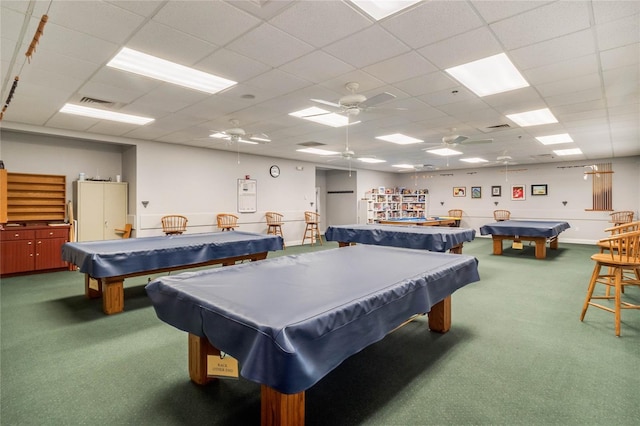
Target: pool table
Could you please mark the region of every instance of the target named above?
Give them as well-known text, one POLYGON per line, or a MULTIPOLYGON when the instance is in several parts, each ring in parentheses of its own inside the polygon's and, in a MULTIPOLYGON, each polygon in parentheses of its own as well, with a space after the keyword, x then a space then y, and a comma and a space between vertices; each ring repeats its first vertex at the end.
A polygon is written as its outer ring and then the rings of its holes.
POLYGON ((420 218, 405 218, 381 219, 376 222, 384 225, 413 226, 455 226, 458 224, 459 218, 451 217, 422 217, 420 218))
POLYGON ((548 240, 551 249, 557 249, 559 234, 570 227, 569 223, 565 221, 518 220, 508 220, 488 224, 481 227, 480 230, 481 235, 492 235, 493 243, 493 255, 502 255, 503 251, 502 241, 507 240, 513 240, 514 242, 529 241, 535 242, 535 256, 538 260, 546 258, 546 244, 548 240))

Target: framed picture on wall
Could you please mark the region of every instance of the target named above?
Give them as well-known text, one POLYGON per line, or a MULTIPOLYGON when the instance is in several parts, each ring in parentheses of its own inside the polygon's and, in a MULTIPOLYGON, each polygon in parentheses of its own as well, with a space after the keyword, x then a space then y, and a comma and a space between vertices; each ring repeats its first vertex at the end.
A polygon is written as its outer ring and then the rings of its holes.
POLYGON ((472 188, 471 186, 471 198, 475 198, 477 199, 481 198, 481 187, 477 186, 473 186, 472 188))
POLYGON ((511 200, 525 200, 526 196, 525 191, 525 185, 512 185, 511 188, 511 200))
POLYGON ((500 197, 501 195, 501 186, 492 186, 491 189, 491 195, 495 197, 500 197))
POLYGON ((532 196, 543 195, 547 195, 547 184, 534 184, 536 185, 531 185, 531 194, 532 196))
POLYGON ((466 197, 466 187, 453 187, 453 196, 456 197, 466 197))

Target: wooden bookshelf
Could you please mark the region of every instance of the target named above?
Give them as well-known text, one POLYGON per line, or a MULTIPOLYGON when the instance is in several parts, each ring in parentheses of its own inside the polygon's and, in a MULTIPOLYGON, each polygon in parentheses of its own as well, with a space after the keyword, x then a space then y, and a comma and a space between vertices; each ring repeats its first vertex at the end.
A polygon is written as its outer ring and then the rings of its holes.
POLYGON ((6 223, 7 221, 7 169, 0 169, 0 223, 6 223))
POLYGON ((61 222, 65 220, 66 214, 66 175, 50 175, 15 173, 7 172, 6 197, 0 193, 0 197, 2 197, 7 201, 1 201, 0 205, 6 202, 6 217, 1 217, 2 223, 13 222, 32 222, 36 221, 51 222, 61 222))

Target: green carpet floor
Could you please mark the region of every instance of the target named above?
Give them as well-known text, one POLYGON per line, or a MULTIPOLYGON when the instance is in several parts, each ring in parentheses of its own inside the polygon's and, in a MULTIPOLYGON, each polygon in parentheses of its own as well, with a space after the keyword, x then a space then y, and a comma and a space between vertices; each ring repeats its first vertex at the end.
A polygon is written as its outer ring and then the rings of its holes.
MULTIPOLYGON (((548 252, 547 260, 535 260, 533 246, 520 251, 506 249, 504 256, 492 256, 490 239, 478 239, 464 245, 464 253, 478 257, 481 280, 453 294, 452 330, 444 335, 428 332, 424 317, 413 322, 350 358, 306 392, 306 425, 637 425, 640 421, 640 311, 623 311, 622 337, 615 337, 613 315, 591 307, 583 323, 578 320, 593 264, 589 258, 595 247, 560 243, 560 249, 548 252)), ((101 301, 84 299, 83 276, 77 272, 59 272, 2 279, 0 290, 1 396, 0 425, 258 425, 260 417, 260 386, 245 380, 224 380, 201 387, 191 383, 187 373, 187 334, 158 320, 144 290, 145 276, 125 282, 125 312, 111 316, 102 315, 101 301)), ((288 255, 321 248, 300 245, 274 255, 288 255)), ((631 287, 626 296, 640 304, 640 290, 631 287)), ((322 249, 336 248, 335 244, 326 244, 322 249)))

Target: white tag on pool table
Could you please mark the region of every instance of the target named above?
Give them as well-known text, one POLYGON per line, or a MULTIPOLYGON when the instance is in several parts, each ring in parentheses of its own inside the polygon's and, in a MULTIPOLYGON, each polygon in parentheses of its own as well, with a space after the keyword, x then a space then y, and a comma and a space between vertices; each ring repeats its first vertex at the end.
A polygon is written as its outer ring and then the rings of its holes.
POLYGON ((520 241, 514 241, 511 248, 521 250, 523 249, 523 243, 520 241))
POLYGON ((207 377, 230 378, 239 378, 238 367, 238 361, 234 358, 222 352, 221 355, 207 355, 207 377))
POLYGON ((100 290, 99 283, 99 281, 94 278, 89 278, 89 288, 93 290, 98 291, 100 290))

